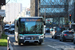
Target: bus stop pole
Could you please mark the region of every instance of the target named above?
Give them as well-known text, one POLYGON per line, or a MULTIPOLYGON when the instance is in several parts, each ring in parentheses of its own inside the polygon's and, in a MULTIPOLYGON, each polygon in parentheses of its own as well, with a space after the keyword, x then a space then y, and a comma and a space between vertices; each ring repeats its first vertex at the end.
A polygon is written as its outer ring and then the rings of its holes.
POLYGON ((7 37, 7 42, 8 40, 7 45, 7 50, 9 50, 9 37, 7 37))

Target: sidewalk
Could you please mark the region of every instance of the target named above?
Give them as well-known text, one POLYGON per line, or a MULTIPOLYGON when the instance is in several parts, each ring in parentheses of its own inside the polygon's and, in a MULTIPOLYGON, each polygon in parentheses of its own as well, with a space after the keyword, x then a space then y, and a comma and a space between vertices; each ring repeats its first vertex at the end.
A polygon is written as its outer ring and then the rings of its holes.
MULTIPOLYGON (((0 46, 0 50, 7 50, 7 46, 0 46)), ((1 32, 0 35, 1 37, 1 32)))
MULTIPOLYGON (((7 46, 0 46, 0 50, 7 50, 7 46)), ((13 50, 13 46, 12 48, 11 43, 9 40, 9 46, 10 50, 13 50)), ((8 35, 9 38, 9 35, 12 35, 6 32, 5 34, 8 35)))
MULTIPOLYGON (((11 44, 10 39, 9 40, 9 46, 10 50, 13 50, 13 48, 11 44)), ((14 35, 7 32, 4 33, 7 35, 9 36, 7 37, 13 37, 10 35, 14 35)))
POLYGON ((5 48, 4 46, 0 46, 0 50, 7 50, 7 45, 5 48))

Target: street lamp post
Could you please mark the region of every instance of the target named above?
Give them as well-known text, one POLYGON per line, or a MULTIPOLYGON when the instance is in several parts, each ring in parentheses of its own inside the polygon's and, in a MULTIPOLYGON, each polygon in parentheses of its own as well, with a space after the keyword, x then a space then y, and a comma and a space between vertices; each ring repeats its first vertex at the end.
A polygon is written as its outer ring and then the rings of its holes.
POLYGON ((44 19, 46 25, 46 9, 44 7, 44 19))
MULTIPOLYGON (((45 17, 46 19, 45 15, 46 17, 46 11, 44 11, 44 36, 46 32, 45 33, 46 23, 45 17)), ((44 10, 46 10, 45 8, 44 10)))

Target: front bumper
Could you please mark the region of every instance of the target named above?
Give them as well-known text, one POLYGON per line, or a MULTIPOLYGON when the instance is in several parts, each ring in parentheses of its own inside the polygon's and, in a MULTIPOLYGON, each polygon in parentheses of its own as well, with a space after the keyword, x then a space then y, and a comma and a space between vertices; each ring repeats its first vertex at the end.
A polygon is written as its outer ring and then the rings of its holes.
POLYGON ((34 40, 29 40, 19 39, 19 43, 24 43, 28 42, 31 43, 36 43, 37 41, 37 43, 41 42, 42 44, 43 40, 44 39, 34 40))
POLYGON ((14 30, 10 30, 12 31, 8 31, 14 33, 14 30))
POLYGON ((65 40, 73 40, 73 37, 64 37, 65 40))

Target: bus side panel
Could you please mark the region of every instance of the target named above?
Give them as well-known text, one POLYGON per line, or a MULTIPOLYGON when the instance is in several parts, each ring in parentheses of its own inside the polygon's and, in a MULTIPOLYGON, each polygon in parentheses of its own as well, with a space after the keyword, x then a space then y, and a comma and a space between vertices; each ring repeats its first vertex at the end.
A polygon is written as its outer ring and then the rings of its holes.
POLYGON ((17 20, 15 22, 15 40, 17 43, 18 39, 18 31, 17 20))

